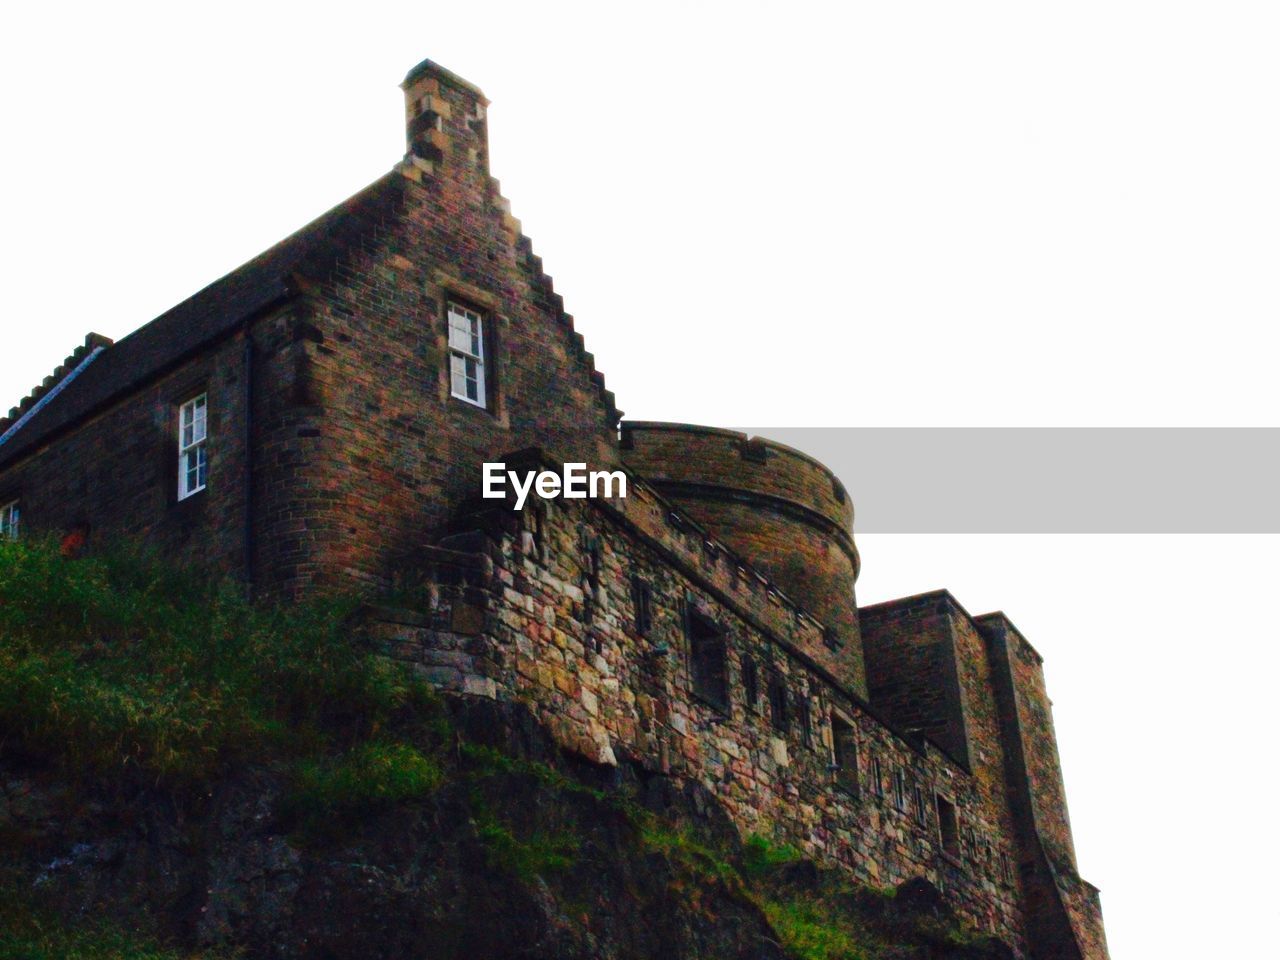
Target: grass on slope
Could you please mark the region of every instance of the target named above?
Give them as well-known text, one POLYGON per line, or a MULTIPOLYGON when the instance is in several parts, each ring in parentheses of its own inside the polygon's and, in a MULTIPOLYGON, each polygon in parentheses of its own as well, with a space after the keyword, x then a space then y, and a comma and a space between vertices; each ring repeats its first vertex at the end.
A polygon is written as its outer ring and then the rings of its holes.
POLYGON ((356 604, 340 597, 285 607, 254 606, 246 602, 234 584, 207 580, 136 553, 68 559, 48 542, 0 542, 0 728, 6 731, 4 750, 56 765, 62 772, 103 782, 115 776, 136 774, 177 787, 205 784, 238 759, 313 758, 302 771, 302 788, 313 803, 348 802, 369 782, 375 795, 392 800, 432 783, 429 761, 384 738, 388 730, 431 700, 431 692, 404 670, 354 643, 348 622, 356 604), (326 759, 353 750, 346 763, 326 759))

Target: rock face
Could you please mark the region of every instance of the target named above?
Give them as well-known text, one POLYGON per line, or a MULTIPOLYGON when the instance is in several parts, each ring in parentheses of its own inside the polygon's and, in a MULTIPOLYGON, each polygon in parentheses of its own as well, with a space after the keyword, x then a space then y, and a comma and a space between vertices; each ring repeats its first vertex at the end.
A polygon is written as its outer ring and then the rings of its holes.
MULTIPOLYGON (((142 785, 106 792, 55 781, 27 761, 5 760, 0 801, 0 838, 10 865, 4 878, 70 926, 100 917, 153 931, 180 950, 233 947, 249 958, 315 960, 429 958, 780 958, 790 955, 766 905, 820 894, 833 878, 803 861, 743 880, 744 847, 714 801, 627 767, 596 767, 560 756, 540 727, 519 707, 454 699, 449 706, 456 749, 442 785, 422 798, 319 821, 302 817, 290 804, 290 783, 281 769, 246 768, 199 797, 176 798, 142 785)), ((993 941, 960 943, 940 898, 930 884, 906 884, 896 897, 839 893, 876 947, 870 957, 1008 957, 1008 951, 993 941)))

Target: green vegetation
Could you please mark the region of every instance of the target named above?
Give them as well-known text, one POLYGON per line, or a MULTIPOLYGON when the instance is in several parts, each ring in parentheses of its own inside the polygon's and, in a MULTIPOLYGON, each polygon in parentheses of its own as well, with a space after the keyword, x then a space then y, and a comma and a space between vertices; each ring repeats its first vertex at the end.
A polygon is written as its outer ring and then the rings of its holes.
POLYGON ((376 741, 359 745, 339 757, 303 760, 299 763, 296 778, 298 784, 289 802, 291 809, 313 823, 334 819, 342 820, 383 807, 426 796, 444 781, 444 772, 438 760, 407 744, 376 741))
POLYGON ((764 876, 780 867, 799 862, 804 859, 803 854, 796 848, 788 844, 778 845, 761 835, 753 834, 744 841, 743 857, 744 861, 744 872, 748 877, 757 878, 764 876))
POLYGON ((44 911, 27 897, 10 888, 0 888, 0 960, 230 960, 235 954, 219 951, 189 953, 166 949, 152 936, 128 931, 105 920, 95 921, 72 927, 44 911))
POLYGON ((567 870, 575 866, 578 844, 577 837, 567 831, 556 832, 532 831, 522 838, 496 814, 477 794, 472 794, 471 807, 479 838, 484 845, 489 866, 510 873, 525 881, 531 880, 536 876, 567 870))
MULTIPOLYGON (((9 748, 56 763, 66 774, 104 779, 135 773, 175 786, 205 784, 237 759, 314 757, 350 749, 412 715, 432 696, 403 669, 354 645, 348 623, 355 606, 350 599, 334 598, 286 607, 260 607, 247 604, 234 584, 205 580, 135 553, 69 560, 49 543, 0 542, 0 727, 8 732, 9 748)), ((400 774, 383 769, 383 782, 393 793, 400 774)), ((356 761, 378 766, 372 755, 356 753, 356 761)), ((420 763, 407 775, 422 783, 420 763)), ((392 751, 383 760, 412 759, 392 751)))
POLYGON ((875 955, 868 952, 868 944, 854 940, 853 929, 844 917, 834 913, 819 900, 793 897, 788 899, 779 900, 763 898, 760 905, 787 952, 798 960, 867 960, 875 955))

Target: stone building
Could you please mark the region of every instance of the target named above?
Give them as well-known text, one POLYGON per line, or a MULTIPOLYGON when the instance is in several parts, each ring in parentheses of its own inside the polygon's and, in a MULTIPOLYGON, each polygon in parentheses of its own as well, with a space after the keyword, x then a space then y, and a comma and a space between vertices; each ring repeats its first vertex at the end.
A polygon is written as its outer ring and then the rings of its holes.
POLYGON ((524 700, 567 748, 605 764, 626 761, 707 787, 744 832, 767 832, 876 885, 928 877, 974 925, 1003 937, 1021 957, 1106 958, 1098 892, 1078 876, 1040 656, 1003 613, 973 617, 945 590, 858 609, 852 503, 838 477, 793 449, 726 430, 626 420, 489 172, 485 98, 476 87, 426 60, 404 79, 408 153, 390 172, 333 211, 116 343, 94 333, 0 423, 0 534, 53 533, 73 547, 117 537, 139 538, 175 560, 237 576, 261 595, 288 597, 337 586, 416 601, 376 606, 368 630, 439 683, 462 694, 524 700), (581 462, 629 477, 626 498, 530 500, 521 508, 480 497, 482 463, 503 460, 510 468, 581 462))

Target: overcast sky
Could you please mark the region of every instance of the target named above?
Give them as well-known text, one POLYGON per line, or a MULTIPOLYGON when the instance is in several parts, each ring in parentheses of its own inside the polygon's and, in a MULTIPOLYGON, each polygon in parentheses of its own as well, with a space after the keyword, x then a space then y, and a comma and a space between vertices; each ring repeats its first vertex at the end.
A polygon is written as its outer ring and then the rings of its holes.
MULTIPOLYGON (((634 418, 783 426, 1277 426, 1275 376, 1280 240, 1280 17, 1272 4, 1171 2, 787 4, 259 3, 25 6, 8 11, 0 42, 3 337, 0 405, 12 406, 92 330, 119 338, 377 178, 404 153, 399 79, 426 55, 474 81, 491 97, 492 166, 623 408, 634 418)), ((1002 607, 1046 657, 1082 874, 1100 886, 1114 958, 1257 955, 1272 939, 1276 807, 1268 759, 1273 755, 1278 537, 875 536, 862 537, 861 603, 947 585, 974 614, 1002 607)))

